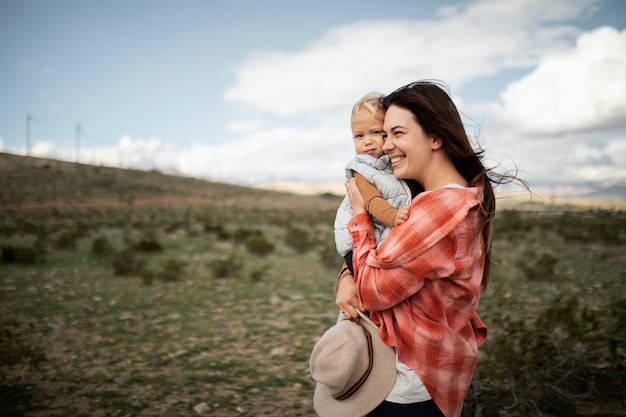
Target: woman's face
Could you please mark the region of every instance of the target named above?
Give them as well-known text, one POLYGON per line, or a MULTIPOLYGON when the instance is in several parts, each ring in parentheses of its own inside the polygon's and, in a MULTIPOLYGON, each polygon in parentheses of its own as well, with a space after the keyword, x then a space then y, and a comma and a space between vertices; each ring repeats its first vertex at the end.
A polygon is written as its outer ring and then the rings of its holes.
POLYGON ((390 156, 395 177, 402 179, 413 179, 423 184, 432 161, 433 150, 440 148, 440 141, 436 140, 434 136, 425 134, 413 115, 410 111, 404 108, 392 105, 387 111, 384 122, 384 130, 385 142, 382 149, 390 156))

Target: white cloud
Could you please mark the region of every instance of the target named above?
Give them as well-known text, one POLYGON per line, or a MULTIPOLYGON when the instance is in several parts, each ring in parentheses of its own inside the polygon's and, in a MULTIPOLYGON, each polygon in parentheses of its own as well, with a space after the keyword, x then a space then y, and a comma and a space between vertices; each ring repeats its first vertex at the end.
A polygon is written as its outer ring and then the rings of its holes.
MULTIPOLYGON (((342 181, 344 165, 353 156, 353 144, 345 129, 337 129, 321 125, 312 129, 278 128, 254 133, 241 140, 229 142, 214 146, 199 144, 183 147, 164 143, 160 138, 135 138, 125 134, 114 147, 102 147, 85 150, 81 156, 81 162, 111 166, 149 170, 155 169, 163 172, 241 184, 252 185, 282 180, 305 181, 309 180, 324 182, 342 181)), ((51 142, 39 142, 35 144, 33 153, 40 156, 69 160, 75 159, 72 152, 58 148, 51 142)))
MULTIPOLYGON (((503 170, 521 168, 523 176, 531 182, 606 181, 619 164, 613 148, 621 146, 622 138, 617 134, 610 138, 585 133, 585 129, 615 127, 626 118, 624 112, 626 53, 623 46, 624 34, 607 28, 587 33, 567 23, 571 19, 591 14, 596 8, 598 1, 578 0, 572 1, 514 0, 506 2, 483 0, 440 9, 437 20, 412 20, 357 22, 332 29, 300 51, 289 53, 274 51, 258 52, 244 61, 236 73, 236 83, 226 91, 225 98, 254 110, 284 117, 304 116, 313 119, 321 117, 321 126, 347 126, 349 115, 347 109, 362 95, 373 90, 387 93, 404 84, 418 79, 438 78, 450 85, 453 94, 476 79, 494 76, 511 69, 532 71, 528 76, 510 85, 501 103, 465 103, 464 97, 454 96, 455 101, 464 114, 477 121, 484 117, 481 136, 492 165, 500 164, 503 170), (523 133, 538 127, 554 135, 536 135, 527 138, 523 133), (594 157, 580 157, 592 148, 597 149, 594 157), (551 92, 558 100, 544 100, 545 92, 551 92), (577 150, 567 143, 579 143, 577 150)), ((249 166, 259 171, 281 167, 281 172, 291 176, 295 170, 304 180, 315 180, 320 166, 340 171, 351 155, 352 149, 337 154, 336 159, 321 156, 319 150, 307 153, 310 163, 295 164, 301 169, 290 170, 288 160, 300 160, 299 149, 286 148, 266 159, 256 161, 249 166)), ((257 142, 270 137, 270 132, 258 131, 236 146, 254 148, 257 142)), ((305 143, 311 135, 303 130, 299 134, 305 143)))
POLYGON ((54 154, 55 148, 54 144, 51 142, 45 141, 41 141, 43 142, 37 142, 33 147, 32 151, 34 155, 49 155, 54 154))
POLYGON ((229 123, 226 127, 226 130, 233 133, 249 132, 261 129, 266 126, 266 122, 262 120, 258 119, 251 119, 247 120, 242 120, 229 123))
POLYGON ((499 164, 498 171, 509 169, 520 169, 520 176, 533 185, 588 183, 603 185, 624 181, 626 177, 626 136, 624 132, 605 132, 601 135, 597 132, 587 132, 558 135, 524 135, 503 126, 497 126, 487 123, 479 136, 484 140, 484 147, 489 158, 488 165, 495 166, 499 164))
POLYGON ((375 90, 388 92, 408 82, 425 78, 436 78, 444 80, 454 89, 473 79, 491 75, 507 68, 528 67, 535 64, 547 53, 560 51, 567 47, 579 32, 576 28, 558 22, 590 11, 594 6, 594 1, 580 1, 557 0, 547 3, 541 0, 519 0, 503 2, 485 0, 460 7, 444 9, 436 21, 409 20, 360 22, 346 25, 330 30, 303 50, 291 54, 275 51, 257 52, 244 61, 236 73, 236 83, 224 93, 226 100, 246 105, 259 111, 288 116, 329 109, 348 104, 368 91, 375 90), (548 20, 552 25, 539 25, 548 20))
POLYGON ((595 130, 626 127, 626 48, 626 30, 619 32, 615 28, 604 27, 581 35, 575 47, 545 57, 533 72, 509 86, 502 94, 503 108, 500 116, 503 121, 522 132, 555 134, 574 131, 595 130))
POLYGON ((626 103, 623 98, 626 94, 626 31, 620 32, 613 28, 603 27, 580 35, 576 44, 566 50, 546 55, 534 70, 524 77, 512 83, 503 91, 501 103, 481 103, 468 108, 471 115, 481 114, 486 118, 481 134, 489 155, 510 165, 511 159, 523 168, 523 176, 533 184, 561 184, 584 183, 606 184, 622 181, 626 178, 626 103))
POLYGON ((564 169, 566 176, 575 180, 582 181, 593 179, 599 182, 611 182, 618 178, 626 178, 626 140, 621 140, 611 141, 605 145, 600 147, 593 147, 586 143, 577 144, 574 148, 572 153, 573 159, 570 164, 566 165, 564 169))

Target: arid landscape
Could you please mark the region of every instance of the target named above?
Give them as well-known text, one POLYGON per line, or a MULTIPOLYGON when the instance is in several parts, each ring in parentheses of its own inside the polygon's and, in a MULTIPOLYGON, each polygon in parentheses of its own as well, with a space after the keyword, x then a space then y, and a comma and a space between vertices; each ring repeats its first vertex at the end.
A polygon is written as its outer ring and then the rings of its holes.
MULTIPOLYGON (((0 153, 0 416, 314 416, 308 358, 314 343, 336 318, 332 285, 341 262, 334 249, 332 222, 341 197, 329 195, 303 196, 149 172, 94 166, 0 153)), ((479 312, 490 329, 464 409, 464 416, 626 416, 626 214, 622 200, 582 201, 503 196, 496 219, 492 284, 481 300, 479 312)))

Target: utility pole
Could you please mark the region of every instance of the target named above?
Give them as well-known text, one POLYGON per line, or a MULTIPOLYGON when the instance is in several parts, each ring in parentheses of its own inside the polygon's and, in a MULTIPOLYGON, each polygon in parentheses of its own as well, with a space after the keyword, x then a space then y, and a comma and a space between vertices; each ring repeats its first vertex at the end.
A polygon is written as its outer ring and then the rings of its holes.
POLYGON ((28 113, 26 116, 26 153, 28 157, 30 154, 30 124, 32 120, 32 116, 28 113))
POLYGON ((80 160, 80 140, 81 128, 80 124, 77 124, 76 127, 76 162, 78 163, 80 160))

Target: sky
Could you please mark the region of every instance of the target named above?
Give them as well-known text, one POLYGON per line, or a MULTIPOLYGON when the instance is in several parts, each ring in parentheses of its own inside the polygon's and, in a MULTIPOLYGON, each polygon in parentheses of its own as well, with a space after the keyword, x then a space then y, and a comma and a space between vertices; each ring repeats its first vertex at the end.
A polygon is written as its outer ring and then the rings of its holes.
POLYGON ((249 186, 276 184, 284 188, 317 184, 342 184, 345 164, 355 155, 350 129, 350 109, 357 100, 371 91, 387 93, 420 78, 445 81, 476 146, 485 149, 485 164, 501 172, 513 169, 535 189, 562 195, 582 193, 615 184, 626 185, 626 0, 485 0, 465 1, 275 0, 109 0, 0 0, 0 151, 100 165, 152 170, 249 186))

